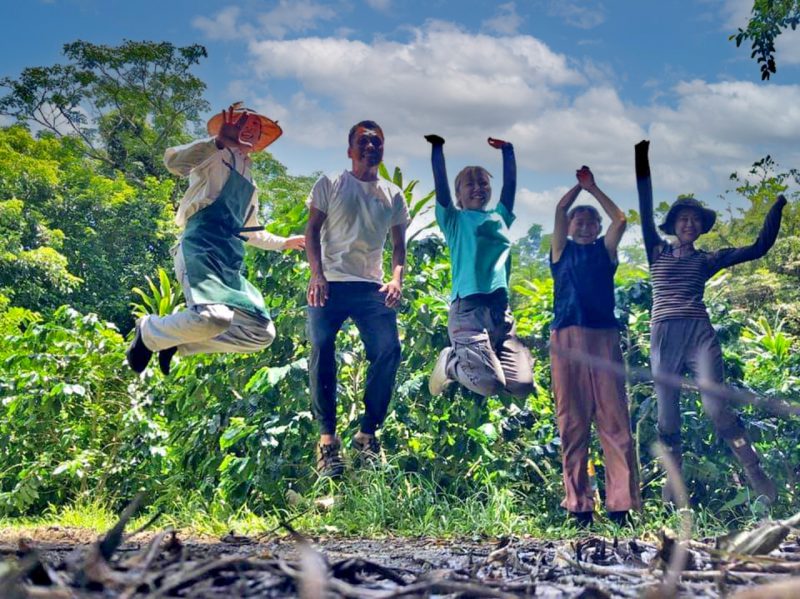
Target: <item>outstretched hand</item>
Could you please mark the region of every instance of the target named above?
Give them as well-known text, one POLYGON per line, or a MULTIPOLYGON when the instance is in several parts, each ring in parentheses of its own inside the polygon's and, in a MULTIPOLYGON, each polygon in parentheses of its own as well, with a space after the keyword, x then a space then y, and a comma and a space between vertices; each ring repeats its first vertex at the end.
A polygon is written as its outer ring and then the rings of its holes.
POLYGON ((579 185, 581 189, 586 190, 595 187, 595 182, 593 174, 589 168, 589 167, 584 165, 580 169, 576 171, 576 177, 579 185))
POLYGON ((507 146, 513 145, 509 142, 495 138, 489 137, 487 141, 488 141, 489 145, 497 149, 501 149, 507 146))
POLYGON ((435 146, 439 146, 444 145, 445 141, 441 136, 434 134, 428 134, 423 137, 430 143, 435 146))
POLYGON ((283 249, 288 250, 301 250, 305 248, 305 236, 301 235, 293 236, 286 239, 283 249))
POLYGON ((240 140, 240 135, 249 117, 248 112, 237 113, 236 110, 240 105, 240 103, 236 103, 229 106, 227 110, 222 109, 223 123, 216 137, 217 144, 229 148, 237 148, 244 152, 250 152, 253 147, 252 143, 240 140))

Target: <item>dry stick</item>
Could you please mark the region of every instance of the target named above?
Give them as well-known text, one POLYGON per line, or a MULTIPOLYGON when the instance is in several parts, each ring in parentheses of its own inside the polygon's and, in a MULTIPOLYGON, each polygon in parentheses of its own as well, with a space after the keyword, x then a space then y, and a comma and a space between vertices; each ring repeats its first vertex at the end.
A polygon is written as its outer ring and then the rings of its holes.
POLYGON ((693 525, 692 512, 688 508, 688 494, 679 468, 665 447, 660 443, 654 443, 653 448, 654 452, 659 456, 667 473, 667 483, 671 488, 672 494, 677 503, 681 517, 681 528, 679 538, 672 552, 669 564, 662 583, 662 589, 665 597, 674 597, 681 574, 685 567, 688 554, 687 543, 691 538, 693 525))
POLYGON ((168 531, 162 531, 153 538, 150 543, 137 557, 142 556, 136 568, 140 572, 137 580, 131 582, 127 588, 120 594, 120 599, 128 599, 134 595, 138 587, 144 582, 148 575, 149 567, 160 551, 163 540, 168 531))
POLYGON ((284 528, 290 531, 290 533, 299 534, 294 529, 289 527, 289 524, 299 518, 309 513, 313 508, 312 506, 286 520, 282 520, 276 527, 261 534, 256 537, 256 540, 259 541, 265 537, 269 535, 273 534, 282 528, 284 528))

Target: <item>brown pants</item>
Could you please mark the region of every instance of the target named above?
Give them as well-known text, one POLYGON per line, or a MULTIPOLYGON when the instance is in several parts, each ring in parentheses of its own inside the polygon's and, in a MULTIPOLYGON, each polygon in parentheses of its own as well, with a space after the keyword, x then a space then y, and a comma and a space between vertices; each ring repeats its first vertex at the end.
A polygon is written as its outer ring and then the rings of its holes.
POLYGON ((593 512, 593 498, 587 470, 591 423, 595 422, 604 456, 606 475, 606 506, 609 511, 622 511, 640 508, 641 501, 638 485, 638 474, 630 425, 630 420, 623 376, 571 356, 570 352, 594 356, 603 360, 622 363, 618 331, 614 329, 593 329, 576 326, 551 331, 551 369, 553 390, 555 397, 562 452, 563 477, 566 495, 561 505, 571 512, 593 512))

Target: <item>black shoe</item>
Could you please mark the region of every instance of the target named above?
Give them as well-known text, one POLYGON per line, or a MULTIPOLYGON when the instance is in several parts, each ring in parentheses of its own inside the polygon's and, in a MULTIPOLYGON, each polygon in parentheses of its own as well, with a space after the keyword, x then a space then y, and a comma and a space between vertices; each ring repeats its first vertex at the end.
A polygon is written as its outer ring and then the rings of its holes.
POLYGON ((381 446, 374 434, 367 439, 363 441, 354 436, 351 445, 356 451, 354 462, 357 467, 376 466, 380 464, 380 458, 381 446))
POLYGON ((175 354, 177 350, 177 346, 160 351, 158 357, 159 367, 162 373, 166 376, 170 374, 170 367, 172 358, 175 354))
POLYGON ((587 529, 592 526, 593 522, 593 512, 569 512, 570 518, 576 523, 579 528, 583 529, 587 529))
POLYGON ((152 356, 153 352, 145 346, 142 337, 139 323, 137 322, 135 328, 135 335, 131 344, 126 352, 127 362, 134 372, 141 373, 145 370, 152 356))
POLYGON ((318 444, 316 448, 317 464, 317 473, 320 478, 338 479, 342 477, 344 473, 344 463, 341 457, 341 442, 337 437, 331 444, 318 444))
POLYGON ((616 525, 622 527, 629 527, 633 524, 630 512, 627 509, 622 511, 609 511, 608 516, 609 520, 616 525))

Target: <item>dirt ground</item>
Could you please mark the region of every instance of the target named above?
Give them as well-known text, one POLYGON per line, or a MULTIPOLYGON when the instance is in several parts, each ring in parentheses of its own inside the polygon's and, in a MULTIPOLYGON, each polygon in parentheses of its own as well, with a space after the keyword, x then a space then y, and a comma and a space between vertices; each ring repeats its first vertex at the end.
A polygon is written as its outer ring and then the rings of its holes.
MULTIPOLYGON (((358 597, 384 599, 392 597, 522 597, 573 598, 667 596, 659 586, 664 579, 664 543, 648 543, 634 539, 608 539, 592 536, 576 541, 555 542, 521 538, 486 540, 447 540, 424 538, 357 539, 322 537, 305 539, 285 534, 261 539, 230 535, 217 539, 209 537, 189 537, 170 531, 141 533, 123 541, 106 557, 95 533, 80 529, 52 527, 0 533, 0 597, 11 599, 31 597, 57 599, 72 597, 199 597, 358 597)), ((714 560, 713 549, 701 543, 690 544, 689 565, 677 588, 677 597, 731 597, 746 587, 783 580, 800 581, 800 546, 796 540, 789 540, 769 557, 721 563, 714 560)), ((800 597, 800 585, 795 593, 785 597, 800 597)))

